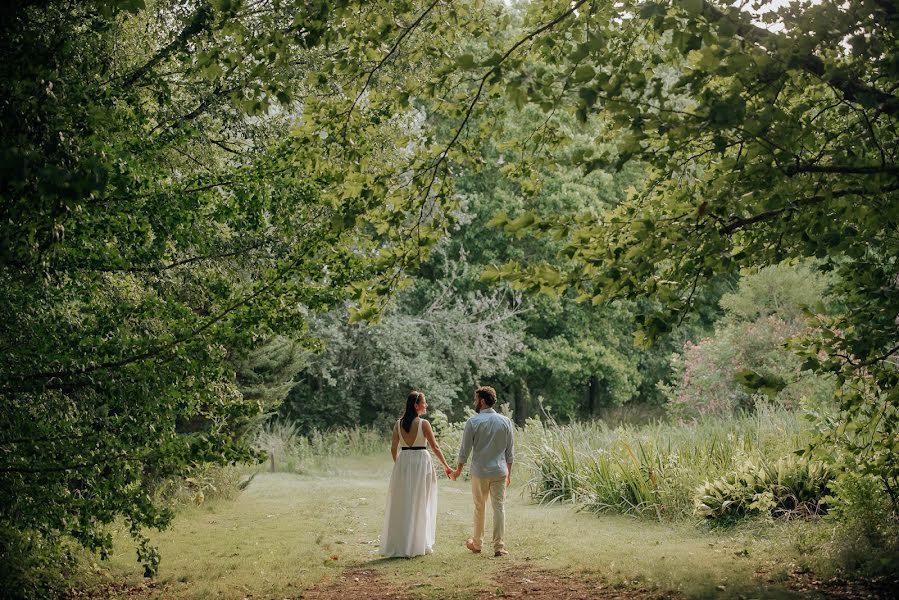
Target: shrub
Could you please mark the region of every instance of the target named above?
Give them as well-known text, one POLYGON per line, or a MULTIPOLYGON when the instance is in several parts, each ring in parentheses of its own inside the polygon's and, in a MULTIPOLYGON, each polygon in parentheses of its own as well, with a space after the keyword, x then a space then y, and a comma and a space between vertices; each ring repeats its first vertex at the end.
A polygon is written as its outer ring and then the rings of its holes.
POLYGON ((253 438, 252 447, 267 456, 268 464, 275 471, 302 473, 314 467, 325 467, 331 458, 356 454, 369 454, 383 449, 385 444, 384 435, 376 429, 359 427, 323 431, 313 430, 307 435, 302 435, 299 428, 296 424, 279 420, 271 420, 258 429, 253 438))
POLYGON ((899 515, 895 512, 882 484, 876 477, 848 471, 840 473, 831 486, 835 498, 830 499, 834 505, 827 517, 835 526, 833 538, 827 548, 829 557, 837 567, 845 571, 865 576, 894 575, 899 569, 899 515))
POLYGON ((76 561, 69 548, 56 539, 41 534, 35 531, 21 531, 5 526, 0 526, 0 587, 3 597, 27 600, 50 597, 56 595, 62 596, 68 587, 67 574, 75 568, 76 561))
POLYGON ((682 354, 672 356, 673 385, 661 385, 668 398, 668 410, 671 415, 682 420, 691 420, 711 415, 726 416, 743 411, 753 411, 758 400, 740 384, 742 373, 751 372, 772 382, 769 402, 791 409, 797 408, 804 398, 817 403, 832 396, 833 384, 825 378, 802 371, 800 358, 783 346, 786 341, 804 331, 804 326, 784 321, 774 316, 768 316, 753 322, 729 324, 717 330, 715 336, 706 338, 697 343, 686 342, 682 354))
POLYGON ((754 461, 747 460, 736 469, 711 482, 707 482, 697 489, 694 498, 694 514, 724 524, 748 516, 790 517, 822 514, 827 508, 826 499, 833 476, 831 469, 821 461, 801 459, 791 454, 774 461, 761 459, 754 461))
POLYGON ((182 504, 194 504, 199 506, 209 501, 221 498, 226 499, 232 498, 238 493, 242 481, 246 480, 248 467, 244 465, 199 465, 188 476, 167 481, 156 492, 158 497, 166 499, 173 505, 182 504))
POLYGON ((796 408, 804 400, 819 405, 832 397, 835 388, 832 380, 803 370, 803 360, 785 345, 787 341, 810 330, 805 318, 809 305, 825 311, 827 277, 806 264, 769 266, 742 278, 736 290, 722 297, 720 303, 725 312, 713 334, 696 342, 686 341, 681 352, 670 358, 672 375, 668 384, 662 383, 659 387, 668 400, 667 407, 671 415, 682 420, 690 420, 712 415, 728 416, 738 412, 755 410, 759 397, 746 390, 744 383, 766 395, 767 401, 788 408, 796 408))
MULTIPOLYGON (((447 461, 451 466, 455 466, 461 442, 465 421, 451 423, 445 413, 439 410, 432 410, 430 417, 430 422, 434 431, 436 439, 447 461)), ((464 413, 464 419, 466 420, 476 413, 470 407, 466 407, 464 413)))

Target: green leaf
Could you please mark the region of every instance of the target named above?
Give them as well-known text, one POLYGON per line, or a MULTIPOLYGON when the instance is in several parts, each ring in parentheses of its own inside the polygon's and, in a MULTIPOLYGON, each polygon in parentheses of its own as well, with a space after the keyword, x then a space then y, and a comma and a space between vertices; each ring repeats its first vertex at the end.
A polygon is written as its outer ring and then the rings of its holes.
POLYGON ((687 11, 693 14, 701 14, 703 9, 704 0, 678 0, 679 5, 687 11))
POLYGON ((502 279, 504 275, 503 271, 502 271, 493 265, 486 265, 482 270, 480 276, 481 281, 490 283, 498 281, 502 279))
POLYGON ((475 60, 473 55, 469 53, 458 56, 456 60, 456 65, 460 68, 464 70, 470 70, 476 68, 475 60))
POLYGON ((583 83, 587 81, 592 80, 595 74, 595 71, 592 66, 586 65, 582 65, 576 69, 574 79, 576 83, 583 83))
POLYGON ((120 0, 114 3, 119 9, 132 14, 136 14, 146 8, 145 0, 120 0))
POLYGON ((504 212, 495 213, 487 223, 487 227, 501 227, 507 224, 510 220, 509 216, 504 212))
POLYGON ((533 225, 537 222, 536 216, 530 212, 525 212, 515 219, 506 223, 505 230, 510 233, 516 233, 533 225))

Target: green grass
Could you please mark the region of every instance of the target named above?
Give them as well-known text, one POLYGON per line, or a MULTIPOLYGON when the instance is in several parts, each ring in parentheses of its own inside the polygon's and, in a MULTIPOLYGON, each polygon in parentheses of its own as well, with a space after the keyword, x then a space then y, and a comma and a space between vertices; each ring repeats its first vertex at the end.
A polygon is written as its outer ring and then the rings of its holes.
MULTIPOLYGON (((391 461, 386 447, 377 455, 334 459, 326 471, 305 474, 261 473, 234 500, 220 499, 202 506, 182 508, 169 530, 150 535, 163 555, 156 586, 145 593, 152 598, 295 598, 312 585, 337 578, 344 568, 361 566, 378 570, 388 582, 401 587, 414 586, 413 593, 420 598, 471 598, 482 590, 496 587, 489 579, 499 569, 513 562, 537 567, 570 570, 615 583, 640 584, 666 590, 679 590, 691 597, 792 597, 778 586, 771 587, 753 574, 760 569, 781 578, 795 564, 801 564, 804 554, 791 542, 800 530, 814 526, 806 524, 769 525, 751 524, 724 532, 710 532, 694 524, 649 521, 621 515, 601 515, 575 510, 570 504, 533 505, 520 474, 509 496, 507 535, 511 558, 501 560, 470 554, 461 543, 470 534, 471 504, 468 483, 440 480, 437 544, 433 555, 411 559, 380 560, 377 551, 391 461)), ((116 532, 117 547, 108 562, 99 564, 94 580, 143 582, 127 532, 116 532)))

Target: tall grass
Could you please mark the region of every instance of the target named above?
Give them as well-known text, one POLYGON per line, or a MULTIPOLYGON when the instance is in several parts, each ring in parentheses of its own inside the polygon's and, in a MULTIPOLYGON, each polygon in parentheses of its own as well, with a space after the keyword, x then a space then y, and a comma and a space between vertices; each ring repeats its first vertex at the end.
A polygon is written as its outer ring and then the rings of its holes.
POLYGON ((367 455, 384 449, 386 441, 382 432, 372 428, 357 427, 324 431, 315 430, 307 435, 302 435, 295 424, 287 422, 269 421, 256 432, 252 439, 252 446, 267 456, 267 467, 273 471, 303 473, 315 468, 327 467, 332 458, 354 455, 367 455))
POLYGON ((693 513, 695 495, 700 486, 721 477, 750 460, 774 461, 806 445, 810 438, 810 429, 796 413, 763 407, 755 414, 725 419, 708 419, 689 425, 658 422, 638 427, 623 424, 612 429, 602 421, 547 427, 530 427, 520 431, 519 438, 528 459, 530 473, 528 488, 533 498, 540 502, 573 502, 588 510, 599 512, 617 512, 646 516, 661 520, 682 518, 693 513))

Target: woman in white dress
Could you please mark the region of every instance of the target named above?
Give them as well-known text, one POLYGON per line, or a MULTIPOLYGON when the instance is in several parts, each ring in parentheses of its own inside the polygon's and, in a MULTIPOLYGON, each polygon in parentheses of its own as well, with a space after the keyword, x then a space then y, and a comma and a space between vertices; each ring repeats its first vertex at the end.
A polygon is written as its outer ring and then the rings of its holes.
POLYGON ((432 449, 448 475, 453 472, 440 450, 429 422, 421 418, 427 408, 425 397, 421 392, 413 391, 408 395, 404 416, 394 425, 391 452, 394 462, 388 489, 385 518, 380 547, 380 554, 389 557, 410 557, 432 553, 435 541, 436 529, 437 487, 436 476, 427 445, 432 449))

